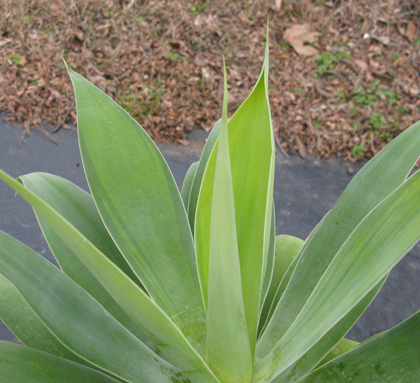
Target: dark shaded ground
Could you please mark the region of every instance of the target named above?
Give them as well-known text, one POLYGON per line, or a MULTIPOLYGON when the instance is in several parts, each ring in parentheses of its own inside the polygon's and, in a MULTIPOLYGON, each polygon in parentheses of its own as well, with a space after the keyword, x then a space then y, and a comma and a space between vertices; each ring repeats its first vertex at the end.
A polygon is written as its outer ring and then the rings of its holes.
MULTIPOLYGON (((276 161, 275 197, 277 234, 291 234, 304 239, 332 206, 352 177, 349 173, 349 163, 343 159, 333 159, 326 161, 295 156, 288 159, 281 154, 277 154, 276 161)), ((10 123, 5 123, 0 117, 0 167, 13 176, 17 176, 36 171, 50 172, 68 179, 87 190, 87 185, 81 164, 75 131, 60 131, 57 135, 61 145, 57 146, 41 133, 36 131, 19 146, 18 139, 21 134, 21 127, 10 123)), ((349 337, 360 341, 393 326, 420 309, 420 277, 420 248, 418 244, 394 269, 376 299, 350 332, 349 337)), ((0 229, 12 235, 51 261, 51 254, 44 240, 31 208, 20 197, 14 198, 14 192, 0 182, 0 229)), ((171 143, 163 143, 159 145, 173 172, 179 187, 190 164, 198 159, 207 133, 201 131, 194 131, 188 137, 191 143, 188 147, 171 143)), ((0 340, 15 340, 14 336, 0 322, 0 340)), ((361 168, 362 162, 353 165, 354 174, 361 168)))

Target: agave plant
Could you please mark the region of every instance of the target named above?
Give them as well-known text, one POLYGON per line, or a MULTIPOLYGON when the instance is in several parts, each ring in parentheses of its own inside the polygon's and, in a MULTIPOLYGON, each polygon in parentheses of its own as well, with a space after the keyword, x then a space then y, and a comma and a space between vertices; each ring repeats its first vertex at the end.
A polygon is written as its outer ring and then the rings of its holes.
POLYGON ((420 155, 420 122, 409 128, 374 157, 356 176, 333 207, 305 241, 295 237, 275 234, 273 191, 275 151, 268 96, 268 51, 268 47, 259 79, 249 96, 228 121, 226 75, 222 115, 211 132, 199 161, 189 168, 180 194, 162 155, 140 125, 106 95, 72 70, 68 69, 76 95, 80 149, 91 195, 64 179, 46 173, 32 173, 15 180, 1 171, 0 178, 32 205, 46 239, 60 269, 5 233, 0 233, 0 317, 24 345, 0 342, 0 382, 46 382, 215 383, 418 382, 420 374, 420 313, 416 314, 394 328, 360 344, 344 337, 377 294, 390 270, 420 238, 420 172, 407 176, 420 155))

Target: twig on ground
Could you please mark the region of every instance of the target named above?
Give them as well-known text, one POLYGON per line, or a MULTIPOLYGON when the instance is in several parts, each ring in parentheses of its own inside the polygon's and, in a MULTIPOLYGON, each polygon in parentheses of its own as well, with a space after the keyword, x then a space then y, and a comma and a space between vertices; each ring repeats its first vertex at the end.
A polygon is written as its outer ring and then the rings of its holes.
POLYGON ((60 130, 63 125, 64 125, 70 114, 75 105, 75 101, 74 98, 70 107, 69 107, 67 112, 66 114, 59 124, 55 126, 52 130, 53 133, 55 133, 59 130, 60 130))

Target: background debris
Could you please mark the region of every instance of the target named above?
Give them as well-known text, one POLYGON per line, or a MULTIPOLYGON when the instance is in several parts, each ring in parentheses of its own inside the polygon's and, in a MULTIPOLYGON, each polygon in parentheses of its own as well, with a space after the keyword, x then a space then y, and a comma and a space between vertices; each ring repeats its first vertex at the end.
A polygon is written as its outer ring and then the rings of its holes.
POLYGON ((294 25, 289 28, 284 32, 283 36, 283 40, 291 45, 294 49, 299 55, 309 56, 313 56, 319 54, 318 50, 311 46, 306 43, 314 43, 317 39, 318 33, 314 32, 311 32, 310 25, 306 24, 301 25, 294 25))
MULTIPOLYGON (((344 156, 352 161, 362 157, 371 157, 394 137, 420 118, 420 3, 416 0, 357 0, 339 1, 309 0, 217 1, 208 2, 197 0, 168 1, 164 0, 1 0, 0 7, 0 109, 6 112, 8 119, 24 122, 25 136, 33 126, 42 129, 42 122, 48 122, 57 129, 76 122, 73 93, 62 59, 112 97, 140 122, 153 139, 178 141, 187 145, 186 132, 195 129, 210 130, 221 114, 222 55, 227 63, 231 114, 246 97, 258 77, 264 53, 267 19, 270 23, 270 66, 269 93, 276 139, 285 153, 324 157, 344 156), (309 38, 303 39, 301 47, 318 53, 312 56, 299 55, 296 40, 287 40, 286 30, 301 25, 310 25, 309 38)), ((44 132, 54 138, 53 131, 44 132)))

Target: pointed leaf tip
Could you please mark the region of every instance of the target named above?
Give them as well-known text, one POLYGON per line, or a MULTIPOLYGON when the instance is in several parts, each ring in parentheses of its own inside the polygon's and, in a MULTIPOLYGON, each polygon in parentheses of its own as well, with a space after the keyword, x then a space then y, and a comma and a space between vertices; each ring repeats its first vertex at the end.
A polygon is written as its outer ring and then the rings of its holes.
POLYGON ((223 101, 222 120, 222 125, 226 125, 227 127, 227 117, 228 101, 228 97, 227 80, 226 65, 224 57, 223 59, 223 68, 224 80, 223 87, 224 85, 223 101))

